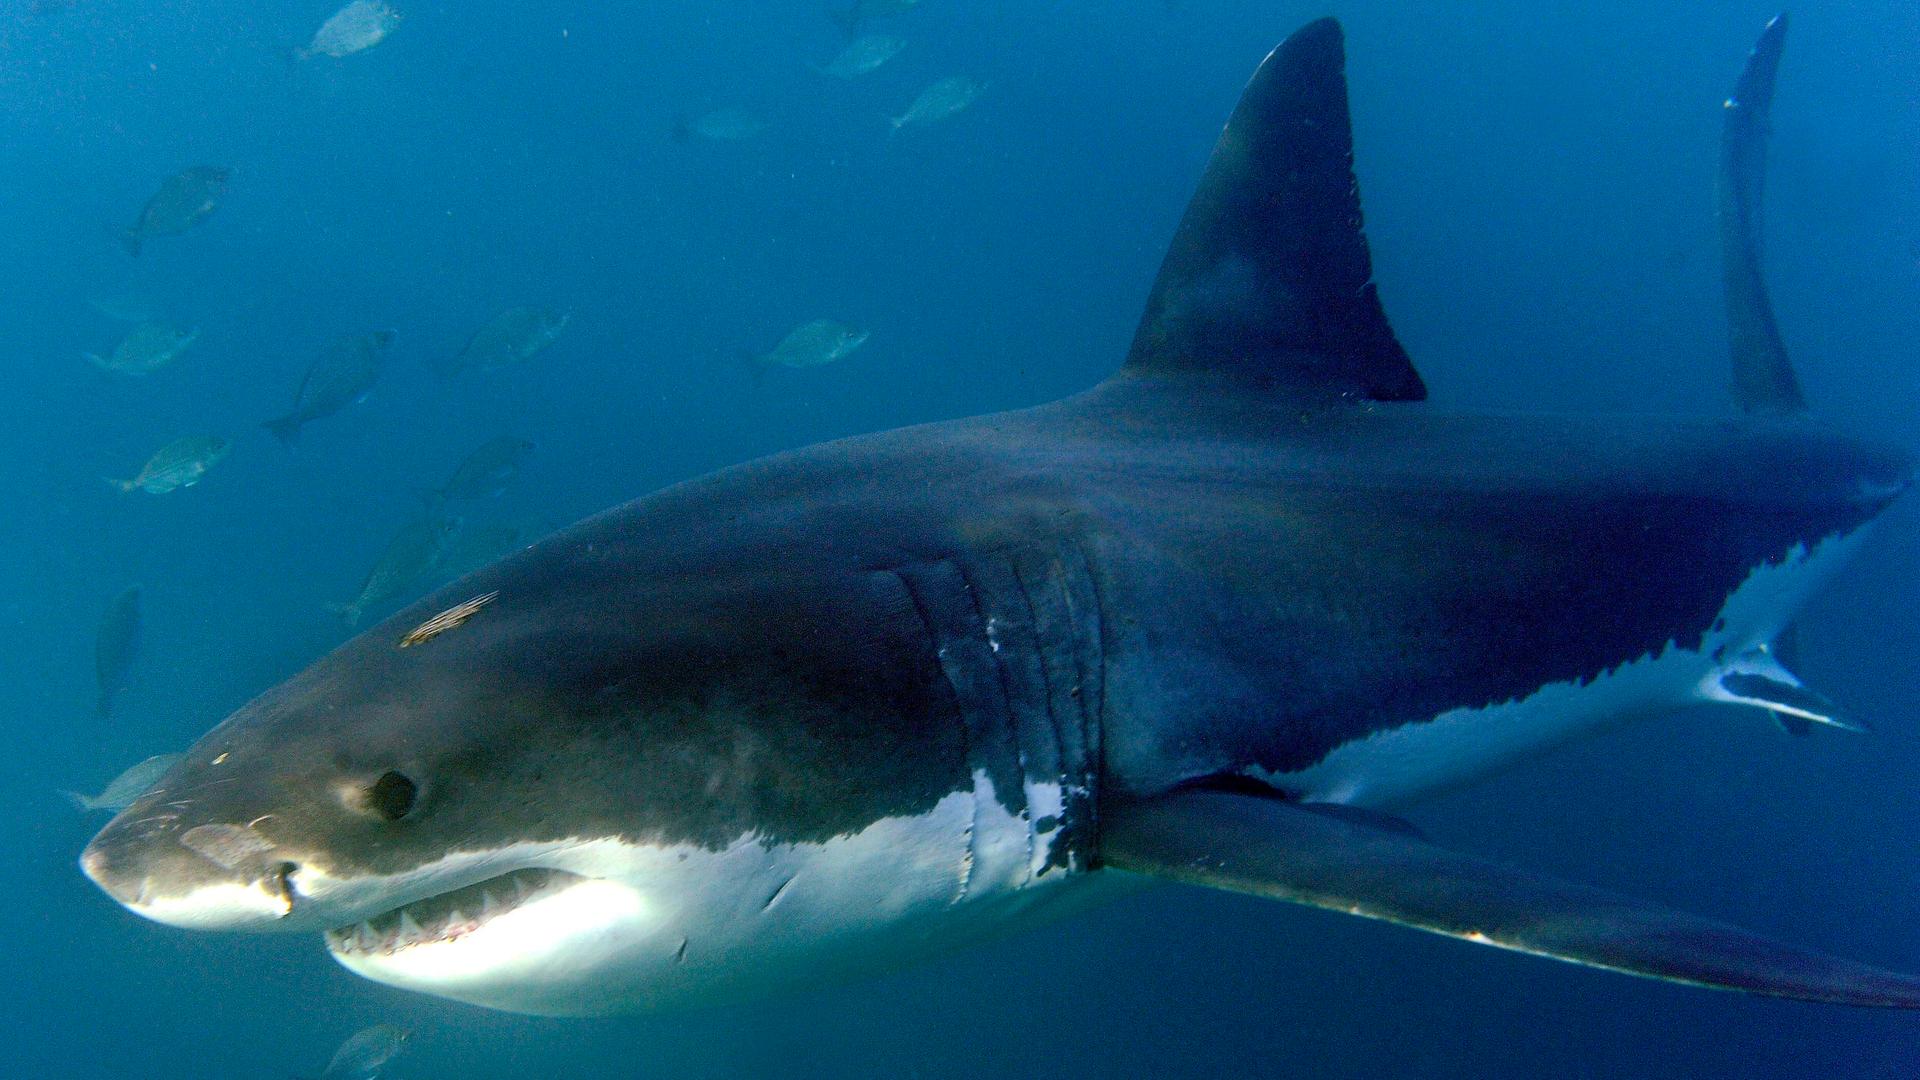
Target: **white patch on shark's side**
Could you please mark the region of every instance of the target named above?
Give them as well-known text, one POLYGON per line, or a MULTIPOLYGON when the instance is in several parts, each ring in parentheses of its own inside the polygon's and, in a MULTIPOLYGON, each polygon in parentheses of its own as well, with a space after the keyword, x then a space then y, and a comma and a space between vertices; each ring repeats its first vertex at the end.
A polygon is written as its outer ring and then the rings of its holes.
MULTIPOLYGON (((363 900, 381 892, 404 904, 436 875, 453 887, 472 885, 479 865, 501 872, 533 867, 563 872, 519 904, 488 918, 467 920, 450 936, 412 929, 380 947, 358 948, 347 929, 329 935, 330 952, 354 973, 396 987, 512 1011, 560 1015, 600 1014, 714 999, 885 969, 981 936, 1012 923, 1038 900, 1071 890, 1033 886, 1084 878, 1063 873, 1040 876, 1050 841, 1062 834, 1035 835, 1033 810, 1016 816, 1002 806, 987 775, 978 773, 971 790, 952 793, 918 816, 881 819, 852 834, 821 842, 775 843, 747 835, 718 850, 685 844, 653 845, 603 838, 513 846, 485 853, 455 855, 401 878, 335 882, 331 891, 363 900)), ((1061 805, 1061 794, 1028 784, 1028 807, 1061 805)))
POLYGON ((1866 529, 1820 541, 1811 549, 1798 545, 1779 563, 1761 565, 1731 594, 1697 651, 1670 644, 1660 653, 1639 658, 1582 683, 1563 682, 1546 685, 1525 698, 1484 707, 1452 709, 1429 722, 1408 724, 1338 746, 1317 764, 1296 772, 1258 775, 1308 801, 1345 803, 1373 807, 1396 805, 1483 777, 1515 761, 1585 733, 1710 699, 1707 692, 1727 666, 1780 633, 1809 593, 1852 553, 1866 529))

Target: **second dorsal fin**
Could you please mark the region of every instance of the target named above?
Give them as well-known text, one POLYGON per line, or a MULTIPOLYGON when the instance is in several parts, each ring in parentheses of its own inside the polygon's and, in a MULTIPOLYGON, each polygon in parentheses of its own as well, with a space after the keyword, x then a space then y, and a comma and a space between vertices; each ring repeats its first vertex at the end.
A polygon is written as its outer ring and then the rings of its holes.
POLYGON ((1300 30, 1275 49, 1258 70, 1232 116, 1164 260, 1124 370, 1139 374, 1208 373, 1238 377, 1276 391, 1317 400, 1422 400, 1426 387, 1389 327, 1375 289, 1354 174, 1342 31, 1338 21, 1324 18, 1300 30))

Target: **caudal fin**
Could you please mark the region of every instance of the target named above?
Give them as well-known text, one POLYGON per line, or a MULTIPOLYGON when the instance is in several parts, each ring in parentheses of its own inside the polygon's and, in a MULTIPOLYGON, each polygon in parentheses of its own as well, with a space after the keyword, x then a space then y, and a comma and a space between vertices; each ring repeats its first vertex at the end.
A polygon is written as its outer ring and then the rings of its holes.
POLYGON ((119 238, 121 247, 129 256, 136 257, 140 255, 144 237, 140 232, 134 229, 126 229, 121 233, 119 238))
POLYGON ((290 415, 264 422, 261 426, 272 434, 284 445, 291 446, 297 443, 302 422, 297 416, 290 415))
POLYGON ((1753 49, 1730 97, 1724 101, 1722 150, 1718 180, 1718 217, 1733 369, 1733 390, 1737 406, 1747 413, 1797 413, 1807 406, 1780 335, 1763 277, 1762 216, 1770 110, 1787 27, 1784 13, 1770 21, 1753 49))

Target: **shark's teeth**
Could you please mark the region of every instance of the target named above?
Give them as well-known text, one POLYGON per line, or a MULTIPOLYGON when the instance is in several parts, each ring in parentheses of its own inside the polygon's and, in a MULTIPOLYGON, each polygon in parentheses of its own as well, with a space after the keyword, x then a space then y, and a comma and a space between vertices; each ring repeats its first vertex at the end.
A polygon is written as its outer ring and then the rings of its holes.
POLYGON ((514 910, 542 895, 583 879, 564 870, 521 869, 456 891, 418 901, 350 926, 326 931, 325 938, 330 949, 340 955, 387 955, 411 947, 449 942, 476 931, 495 918, 514 910))

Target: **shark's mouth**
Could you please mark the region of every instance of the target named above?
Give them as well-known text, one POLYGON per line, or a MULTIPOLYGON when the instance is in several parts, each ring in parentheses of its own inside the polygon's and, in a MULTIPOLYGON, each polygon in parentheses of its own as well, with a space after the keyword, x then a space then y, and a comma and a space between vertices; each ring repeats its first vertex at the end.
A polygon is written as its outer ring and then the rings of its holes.
POLYGON ((414 947, 455 941, 479 930, 497 918, 545 896, 587 880, 579 875, 556 869, 524 868, 446 893, 419 900, 352 925, 325 931, 328 948, 343 959, 389 956, 414 947))

